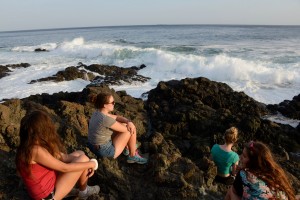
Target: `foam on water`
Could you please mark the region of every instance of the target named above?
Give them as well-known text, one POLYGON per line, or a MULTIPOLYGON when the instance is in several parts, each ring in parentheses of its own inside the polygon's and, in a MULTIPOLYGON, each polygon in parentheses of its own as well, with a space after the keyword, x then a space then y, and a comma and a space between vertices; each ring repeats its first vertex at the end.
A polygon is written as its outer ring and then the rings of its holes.
POLYGON ((296 120, 285 117, 283 115, 279 114, 275 115, 268 115, 261 117, 264 119, 266 119, 280 124, 284 124, 289 125, 295 128, 299 125, 300 121, 300 120, 296 120))
MULTIPOLYGON (((209 57, 205 57, 197 55, 185 55, 173 52, 152 48, 139 48, 132 46, 122 46, 104 43, 100 43, 94 42, 86 43, 83 38, 75 38, 74 40, 57 45, 52 44, 48 46, 50 52, 45 52, 43 57, 38 57, 36 53, 22 55, 27 59, 33 61, 36 65, 24 70, 18 69, 10 76, 0 80, 1 85, 3 98, 10 98, 11 89, 5 89, 5 82, 16 80, 20 77, 26 77, 27 83, 38 78, 46 77, 52 75, 68 66, 75 65, 80 61, 86 64, 99 63, 105 63, 120 66, 130 67, 131 66, 144 63, 148 66, 138 72, 145 76, 151 77, 150 84, 146 89, 154 88, 159 81, 165 81, 173 79, 180 79, 188 77, 197 77, 202 76, 213 80, 227 83, 236 90, 243 91, 257 100, 266 103, 278 103, 283 100, 288 96, 296 95, 299 90, 300 71, 300 67, 296 65, 283 68, 272 63, 253 61, 249 61, 238 58, 230 57, 224 54, 209 57)), ((128 90, 135 94, 134 96, 139 97, 144 90, 138 89, 139 86, 128 86, 128 90), (136 87, 136 91, 132 90, 136 87)), ((38 46, 18 47, 13 48, 12 51, 34 51, 34 49, 43 45, 38 46)), ((29 86, 21 85, 19 91, 26 91, 34 85, 29 86)), ((57 88, 50 84, 47 91, 57 92, 57 88)), ((24 93, 29 95, 41 90, 34 89, 24 93)), ((15 96, 20 93, 14 93, 15 96)), ((21 58, 20 62, 24 62, 21 58)), ((25 95, 19 96, 24 97, 25 95)))
POLYGON ((71 81, 65 81, 57 83, 53 82, 40 82, 32 84, 28 84, 31 80, 35 80, 42 77, 51 76, 58 71, 48 66, 34 66, 29 68, 21 69, 16 70, 8 76, 4 77, 0 80, 0 88, 1 92, 0 99, 20 98, 24 98, 34 94, 40 94, 45 93, 52 94, 56 92, 62 91, 67 92, 73 92, 80 91, 90 82, 85 80, 79 79, 71 81))
POLYGON ((12 51, 21 52, 32 52, 39 48, 41 49, 45 49, 50 51, 56 48, 57 46, 57 44, 55 43, 46 43, 44 44, 43 44, 35 46, 21 46, 15 47, 11 49, 12 51))
MULTIPOLYGON (((125 67, 138 66, 144 63, 147 67, 137 72, 152 79, 146 83, 135 83, 131 85, 111 86, 117 90, 126 90, 130 95, 137 97, 155 87, 159 81, 177 80, 188 77, 206 77, 212 80, 226 83, 237 91, 243 91, 248 95, 263 103, 278 103, 299 94, 300 88, 300 55, 297 39, 288 39, 281 42, 281 37, 273 36, 276 40, 269 44, 270 36, 264 40, 248 37, 242 38, 239 32, 241 28, 235 29, 225 29, 230 33, 227 41, 217 35, 224 32, 223 27, 210 33, 210 27, 184 27, 185 32, 179 27, 174 27, 179 34, 168 34, 165 28, 143 31, 148 27, 140 29, 127 28, 128 34, 121 29, 95 29, 88 31, 83 29, 77 30, 81 35, 74 38, 76 31, 71 30, 53 31, 26 33, 32 42, 18 42, 22 38, 22 32, 15 33, 8 44, 1 42, 0 57, 0 65, 12 64, 24 62, 30 63, 31 67, 24 69, 12 69, 11 75, 0 79, 0 99, 16 97, 21 98, 41 92, 52 93, 62 91, 80 91, 90 82, 82 80, 76 80, 68 82, 57 83, 43 82, 45 83, 26 84, 33 80, 53 75, 57 72, 71 66, 75 66, 80 62, 88 65, 97 63, 125 67), (197 38, 198 31, 203 28, 208 31, 207 37, 201 33, 201 37, 197 38), (46 49, 48 52, 33 52, 38 48, 46 49), (183 34, 187 31, 191 32, 187 35, 183 34), (10 47, 11 43, 16 44, 10 47)), ((279 34, 288 36, 283 30, 279 28, 279 34)), ((266 30, 266 34, 273 34, 273 30, 266 30)))

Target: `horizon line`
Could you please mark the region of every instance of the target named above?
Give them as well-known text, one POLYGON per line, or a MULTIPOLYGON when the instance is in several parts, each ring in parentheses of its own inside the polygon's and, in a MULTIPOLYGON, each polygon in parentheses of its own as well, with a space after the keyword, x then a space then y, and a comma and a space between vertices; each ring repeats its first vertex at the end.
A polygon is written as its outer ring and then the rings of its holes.
POLYGON ((260 26, 273 27, 277 26, 277 27, 281 26, 286 27, 295 27, 300 26, 300 25, 279 25, 281 24, 276 25, 264 24, 266 25, 252 24, 149 24, 145 25, 139 24, 141 25, 114 25, 96 26, 91 26, 73 27, 62 27, 50 28, 32 29, 26 29, 14 30, 4 31, 0 31, 0 33, 11 32, 21 32, 40 31, 59 30, 78 29, 97 28, 104 28, 123 27, 129 27, 148 26, 260 26))

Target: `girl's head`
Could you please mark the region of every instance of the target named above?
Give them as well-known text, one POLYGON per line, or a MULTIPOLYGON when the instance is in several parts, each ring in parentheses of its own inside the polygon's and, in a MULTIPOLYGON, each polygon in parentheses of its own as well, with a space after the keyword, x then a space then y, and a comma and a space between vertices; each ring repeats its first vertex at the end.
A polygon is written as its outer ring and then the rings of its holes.
POLYGON ((289 199, 294 199, 294 192, 292 187, 284 171, 281 166, 277 164, 273 157, 272 153, 268 146, 261 142, 255 141, 251 141, 244 146, 243 152, 240 156, 240 163, 241 167, 248 170, 267 183, 270 188, 274 188, 277 191, 284 191, 289 199))
POLYGON ((238 129, 236 127, 232 127, 228 129, 225 132, 224 136, 225 142, 226 144, 235 143, 237 141, 238 137, 238 129))
POLYGON ((96 96, 91 96, 90 99, 90 103, 91 101, 94 105, 96 109, 109 108, 109 110, 113 110, 113 107, 115 103, 112 94, 108 93, 100 93, 96 96))
POLYGON ((246 144, 241 155, 240 161, 242 166, 242 167, 251 169, 252 170, 256 170, 271 169, 274 165, 275 162, 273 158, 272 154, 270 150, 266 145, 261 142, 250 141, 250 142, 246 144))
POLYGON ((21 122, 20 131, 20 137, 21 143, 24 142, 29 142, 33 144, 43 144, 43 143, 48 141, 57 136, 58 135, 52 133, 55 132, 55 127, 52 121, 49 116, 45 112, 39 111, 33 111, 22 118, 21 122))
POLYGON ((34 146, 40 146, 44 148, 52 155, 57 158, 60 158, 60 152, 65 152, 65 149, 62 144, 58 135, 54 124, 48 114, 39 110, 31 112, 23 117, 21 121, 19 136, 20 136, 20 144, 17 151, 17 155, 16 159, 17 165, 21 160, 27 167, 31 163, 32 155, 32 151, 34 146))

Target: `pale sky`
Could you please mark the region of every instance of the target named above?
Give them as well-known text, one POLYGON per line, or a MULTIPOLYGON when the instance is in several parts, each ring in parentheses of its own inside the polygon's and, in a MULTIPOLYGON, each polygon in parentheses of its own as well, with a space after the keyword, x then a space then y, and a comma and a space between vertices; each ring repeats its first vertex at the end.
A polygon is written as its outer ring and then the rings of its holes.
POLYGON ((234 24, 257 25, 300 25, 300 0, 118 0, 21 0, 0 0, 0 31, 26 30, 35 29, 63 28, 78 27, 108 26, 129 25, 145 25, 168 24, 234 24))

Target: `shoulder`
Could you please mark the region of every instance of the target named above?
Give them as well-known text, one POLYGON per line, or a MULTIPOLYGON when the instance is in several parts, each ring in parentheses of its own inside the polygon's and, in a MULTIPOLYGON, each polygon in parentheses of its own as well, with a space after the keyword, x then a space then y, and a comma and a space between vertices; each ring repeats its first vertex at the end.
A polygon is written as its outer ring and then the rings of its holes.
POLYGON ((38 145, 35 145, 32 150, 32 159, 31 164, 35 164, 37 159, 37 157, 48 155, 51 155, 46 149, 38 145))
POLYGON ((33 148, 33 151, 31 151, 35 154, 45 153, 49 153, 44 147, 37 145, 36 144, 33 148))
POLYGON ((213 157, 215 157, 219 155, 220 151, 220 149, 219 144, 214 144, 211 150, 211 153, 213 157))
POLYGON ((103 125, 107 127, 111 127, 116 121, 117 120, 113 118, 110 114, 108 115, 103 114, 103 125))
POLYGON ((212 153, 216 152, 218 145, 219 144, 214 144, 211 149, 211 153, 212 153))
POLYGON ((214 144, 212 148, 212 150, 218 149, 219 148, 219 144, 214 144))
POLYGON ((42 147, 38 145, 34 145, 32 149, 32 151, 33 155, 39 153, 41 151, 42 151, 46 150, 42 147))
POLYGON ((107 115, 104 115, 109 118, 116 119, 117 117, 117 115, 112 114, 108 113, 107 115))
POLYGON ((244 182, 251 185, 255 184, 258 185, 264 183, 263 181, 258 178, 255 174, 247 170, 241 170, 240 172, 241 178, 242 176, 243 182, 244 182))
POLYGON ((239 175, 243 177, 246 177, 247 176, 246 171, 242 169, 242 170, 239 171, 239 175))
POLYGON ((105 115, 101 112, 97 110, 98 111, 95 111, 92 115, 92 117, 104 117, 105 115))
POLYGON ((106 117, 106 115, 99 111, 95 111, 92 115, 90 119, 90 122, 95 123, 102 123, 106 117))
POLYGON ((232 151, 230 152, 233 157, 234 162, 235 162, 239 160, 239 156, 236 152, 232 151))

